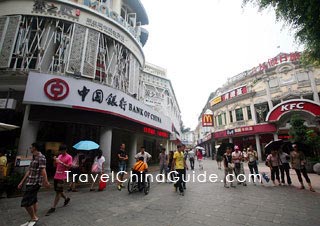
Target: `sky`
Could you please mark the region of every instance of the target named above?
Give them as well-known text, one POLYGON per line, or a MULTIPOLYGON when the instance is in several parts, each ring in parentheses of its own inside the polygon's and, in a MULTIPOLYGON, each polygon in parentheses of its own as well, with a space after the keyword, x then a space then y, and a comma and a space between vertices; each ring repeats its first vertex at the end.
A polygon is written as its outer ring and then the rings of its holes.
POLYGON ((149 24, 145 26, 149 33, 149 37, 145 46, 143 47, 147 62, 160 66, 167 70, 167 78, 170 79, 180 108, 183 123, 185 127, 194 130, 198 123, 198 119, 207 102, 210 94, 227 82, 227 79, 264 62, 282 52, 293 52, 303 49, 295 41, 293 37, 293 31, 281 23, 276 21, 273 9, 261 12, 257 8, 250 4, 242 8, 242 0, 199 0, 195 1, 187 0, 141 0, 148 14, 149 24))

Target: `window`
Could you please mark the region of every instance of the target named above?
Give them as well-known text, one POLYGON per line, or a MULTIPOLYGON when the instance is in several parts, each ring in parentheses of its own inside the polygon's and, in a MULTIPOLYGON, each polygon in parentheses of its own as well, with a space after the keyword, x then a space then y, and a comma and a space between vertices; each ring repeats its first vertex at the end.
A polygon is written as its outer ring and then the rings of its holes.
POLYGON ((248 120, 252 119, 251 109, 250 106, 245 107, 247 108, 247 110, 248 120))
POLYGON ((230 120, 231 124, 233 122, 232 111, 229 111, 230 120))
POLYGON ((223 113, 224 119, 224 124, 226 124, 227 123, 226 114, 227 113, 223 113))
POLYGON ((274 88, 279 86, 278 81, 278 79, 273 79, 269 81, 269 86, 270 88, 274 88))
POLYGON ((242 108, 237 109, 235 110, 236 116, 236 121, 242 121, 243 119, 243 113, 242 108))
POLYGON ((221 114, 219 115, 218 116, 218 124, 219 126, 223 125, 222 118, 222 114, 221 114))

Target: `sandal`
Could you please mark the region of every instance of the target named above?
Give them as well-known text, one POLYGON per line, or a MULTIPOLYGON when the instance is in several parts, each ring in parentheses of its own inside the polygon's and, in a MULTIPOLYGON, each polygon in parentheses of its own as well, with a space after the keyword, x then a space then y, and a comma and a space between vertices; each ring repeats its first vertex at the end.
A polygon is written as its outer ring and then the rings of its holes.
POLYGON ((311 192, 315 192, 315 191, 311 186, 310 190, 311 192))

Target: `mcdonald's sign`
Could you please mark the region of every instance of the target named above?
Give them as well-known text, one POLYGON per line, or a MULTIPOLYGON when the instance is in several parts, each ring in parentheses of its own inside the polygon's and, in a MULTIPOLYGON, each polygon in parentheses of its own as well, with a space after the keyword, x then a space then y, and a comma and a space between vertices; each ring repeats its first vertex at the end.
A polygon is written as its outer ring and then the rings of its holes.
POLYGON ((211 114, 203 114, 202 117, 202 126, 205 127, 214 126, 213 119, 213 115, 211 114))

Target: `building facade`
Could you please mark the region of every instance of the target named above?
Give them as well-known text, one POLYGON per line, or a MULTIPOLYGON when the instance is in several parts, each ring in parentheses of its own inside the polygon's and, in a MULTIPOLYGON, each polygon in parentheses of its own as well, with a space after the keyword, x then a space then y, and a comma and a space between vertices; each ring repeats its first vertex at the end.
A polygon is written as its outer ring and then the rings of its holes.
POLYGON ((214 115, 213 119, 214 123, 212 137, 214 143, 213 147, 219 147, 219 144, 226 142, 234 143, 242 148, 246 148, 251 144, 257 149, 259 156, 259 160, 264 159, 264 146, 272 140, 289 138, 290 119, 293 114, 299 114, 305 120, 304 124, 318 132, 319 126, 319 113, 320 69, 312 67, 305 67, 300 64, 300 52, 292 53, 281 53, 261 64, 229 79, 227 83, 215 91, 206 106, 212 110, 214 115))
POLYGON ((141 146, 146 146, 148 151, 156 157, 161 146, 169 148, 172 125, 178 118, 173 119, 144 102, 144 97, 141 93, 141 74, 145 64, 145 57, 142 49, 148 38, 148 31, 141 27, 148 24, 148 17, 143 6, 139 0, 55 0, 51 1, 35 0, 0 1, 0 75, 1 121, 21 126, 21 131, 3 135, 9 138, 1 141, 3 146, 17 145, 18 155, 28 156, 28 148, 33 141, 45 142, 46 149, 55 152, 60 143, 66 143, 69 147, 81 140, 92 140, 98 142, 106 158, 107 168, 117 168, 117 152, 121 143, 126 143, 129 155, 129 163, 133 164, 135 154, 141 146))
POLYGON ((176 150, 175 144, 181 141, 181 113, 174 91, 171 81, 167 77, 167 73, 166 69, 157 66, 150 63, 146 63, 145 65, 139 81, 139 99, 147 105, 151 107, 155 110, 169 117, 172 121, 172 129, 170 139, 171 140, 169 150, 176 150))

